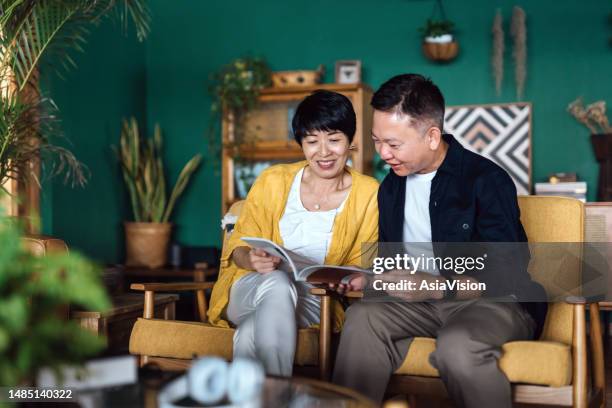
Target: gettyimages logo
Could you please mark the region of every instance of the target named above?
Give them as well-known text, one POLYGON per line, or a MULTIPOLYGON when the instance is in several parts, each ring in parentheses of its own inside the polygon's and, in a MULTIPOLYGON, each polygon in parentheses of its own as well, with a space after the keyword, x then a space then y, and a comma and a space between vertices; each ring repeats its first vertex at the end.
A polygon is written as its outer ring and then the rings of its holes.
POLYGON ((408 271, 413 275, 416 271, 429 270, 452 270, 457 274, 474 271, 482 271, 485 267, 486 254, 476 257, 467 256, 463 257, 450 257, 428 256, 422 254, 418 256, 414 256, 407 254, 396 254, 395 256, 387 257, 376 257, 373 261, 373 273, 378 274, 394 270, 399 270, 408 271))

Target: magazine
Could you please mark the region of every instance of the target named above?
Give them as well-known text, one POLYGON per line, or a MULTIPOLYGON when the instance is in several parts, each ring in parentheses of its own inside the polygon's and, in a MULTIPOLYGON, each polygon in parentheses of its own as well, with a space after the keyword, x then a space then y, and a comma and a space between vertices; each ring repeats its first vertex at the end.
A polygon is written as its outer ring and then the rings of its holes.
POLYGON ((305 257, 287 249, 267 239, 252 237, 243 237, 242 240, 249 244, 252 248, 259 248, 271 255, 282 259, 277 268, 292 275, 295 281, 304 281, 315 284, 329 284, 348 283, 349 277, 355 273, 362 273, 371 274, 372 271, 352 266, 340 266, 316 264, 311 260, 305 257))

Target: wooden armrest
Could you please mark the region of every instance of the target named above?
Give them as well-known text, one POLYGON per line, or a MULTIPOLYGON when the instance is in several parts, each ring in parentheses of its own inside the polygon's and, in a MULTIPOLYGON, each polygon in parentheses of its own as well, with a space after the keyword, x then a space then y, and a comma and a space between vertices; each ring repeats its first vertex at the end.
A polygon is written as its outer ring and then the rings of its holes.
POLYGON ((565 302, 571 304, 575 305, 579 305, 581 304, 583 305, 588 303, 590 302, 587 302, 586 298, 579 296, 569 296, 565 298, 565 302))
POLYGON ((363 298, 363 291, 351 291, 347 292, 342 295, 340 295, 337 291, 330 289, 319 287, 314 288, 310 289, 310 293, 317 296, 334 296, 332 295, 343 296, 349 298, 363 298))
POLYGON ((177 283, 134 283, 130 285, 130 289, 138 291, 149 291, 156 292, 169 291, 171 292, 178 291, 201 290, 210 289, 214 286, 214 282, 181 282, 177 283))

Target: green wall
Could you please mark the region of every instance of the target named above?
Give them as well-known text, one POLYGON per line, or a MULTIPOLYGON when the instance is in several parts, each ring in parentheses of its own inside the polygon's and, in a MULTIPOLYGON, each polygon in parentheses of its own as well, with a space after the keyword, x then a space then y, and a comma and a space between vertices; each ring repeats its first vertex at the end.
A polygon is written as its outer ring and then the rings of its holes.
POLYGON ((63 129, 70 143, 65 143, 87 167, 90 177, 86 186, 73 188, 56 179, 43 183, 41 211, 43 219, 43 232, 65 239, 70 247, 77 249, 102 262, 116 262, 123 258, 123 242, 122 221, 130 214, 118 167, 111 145, 118 144, 121 118, 134 115, 144 122, 145 114, 146 92, 145 48, 143 43, 138 43, 134 35, 123 35, 119 24, 108 21, 94 29, 85 48, 85 53, 73 55, 78 67, 63 75, 64 80, 43 70, 43 89, 51 95, 60 109, 63 129))
MULTIPOLYGON (((533 103, 533 181, 543 181, 550 172, 573 171, 589 183, 589 199, 595 199, 597 169, 588 139, 588 132, 564 111, 568 103, 581 94, 588 101, 602 98, 612 104, 612 49, 606 43, 612 31, 606 24, 607 15, 612 9, 607 1, 587 0, 579 3, 568 1, 445 1, 446 13, 456 23, 461 49, 459 58, 447 66, 433 64, 422 57, 417 29, 431 15, 434 2, 413 0, 357 1, 340 0, 332 2, 298 0, 286 2, 152 0, 153 22, 151 35, 143 45, 121 38, 115 27, 104 27, 90 43, 77 71, 54 89, 76 152, 92 169, 92 181, 85 190, 53 189, 51 233, 67 239, 93 256, 106 261, 121 261, 121 222, 127 213, 125 197, 107 147, 118 138, 119 118, 131 113, 145 115, 148 129, 158 122, 164 131, 170 178, 173 182, 185 162, 196 152, 208 153, 204 137, 209 117, 210 98, 207 94, 207 80, 211 72, 235 58, 248 54, 265 56, 274 70, 313 69, 322 62, 327 68, 326 82, 333 82, 334 61, 341 59, 361 59, 363 66, 363 80, 374 88, 393 75, 404 72, 418 72, 431 77, 440 87, 450 105, 516 101, 509 31, 509 23, 513 5, 519 4, 526 10, 528 29, 528 72, 524 100, 533 103), (496 97, 490 68, 491 24, 497 8, 503 13, 507 38, 505 77, 502 95, 496 97), (100 61, 111 60, 111 67, 98 75, 100 61), (99 103, 88 103, 92 93, 100 93, 99 103)), ((177 240, 190 245, 219 245, 220 193, 220 176, 209 159, 195 177, 175 212, 177 240)))

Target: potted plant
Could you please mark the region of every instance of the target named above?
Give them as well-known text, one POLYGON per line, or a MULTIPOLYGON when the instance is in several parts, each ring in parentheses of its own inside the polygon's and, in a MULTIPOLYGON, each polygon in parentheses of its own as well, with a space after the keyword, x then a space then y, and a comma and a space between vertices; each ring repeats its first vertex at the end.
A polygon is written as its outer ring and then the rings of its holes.
POLYGON ((121 165, 124 181, 128 191, 134 218, 134 222, 125 222, 126 252, 126 265, 131 266, 146 266, 152 268, 160 267, 166 264, 168 245, 172 226, 169 220, 176 202, 187 186, 192 175, 201 163, 201 155, 197 154, 187 162, 180 173, 168 199, 166 192, 166 184, 162 152, 162 137, 160 128, 156 124, 153 138, 141 138, 136 119, 123 120, 120 142, 120 148, 118 154, 121 165))
POLYGON ((145 0, 66 1, 4 0, 0 4, 0 92, 0 183, 3 189, 7 180, 16 180, 21 184, 38 183, 37 163, 47 166, 44 173, 48 176, 64 175, 66 180, 82 186, 87 179, 83 166, 70 151, 53 143, 61 134, 58 125, 58 109, 53 100, 43 95, 38 87, 39 65, 47 55, 53 55, 52 64, 44 65, 47 71, 61 71, 76 65, 69 54, 73 50, 82 50, 86 36, 92 26, 118 10, 122 20, 127 24, 128 18, 133 19, 139 40, 144 40, 149 30, 150 15, 145 0))
POLYGON ((0 213, 0 245, 2 252, 0 264, 0 384, 5 387, 30 386, 34 384, 39 369, 45 367, 57 370, 63 366, 78 364, 102 350, 105 345, 105 339, 79 326, 77 322, 66 319, 62 312, 66 310, 66 305, 76 306, 89 310, 104 311, 111 306, 100 278, 99 268, 83 257, 74 252, 37 257, 26 251, 21 244, 22 228, 12 219, 0 213))
POLYGON ((459 50, 459 46, 453 35, 454 25, 452 21, 445 19, 428 19, 425 25, 419 29, 423 40, 422 45, 422 49, 425 56, 430 59, 437 62, 449 62, 457 56, 459 50))
POLYGON ((597 101, 585 107, 584 108, 582 98, 578 98, 568 106, 567 111, 579 122, 586 126, 591 131, 591 141, 596 159, 600 166, 598 188, 598 193, 597 197, 599 201, 612 201, 612 127, 609 122, 606 112, 606 105, 605 101, 597 101))
POLYGON ((235 60, 229 64, 225 65, 217 72, 211 75, 212 84, 209 89, 215 100, 211 106, 211 133, 214 133, 214 125, 219 122, 220 115, 225 115, 224 119, 233 124, 234 128, 234 145, 238 145, 246 140, 245 124, 248 112, 257 106, 261 89, 272 86, 271 71, 263 58, 244 57, 235 60))

